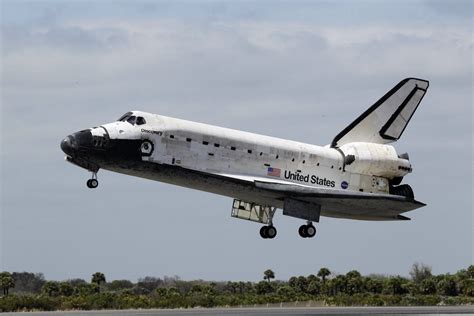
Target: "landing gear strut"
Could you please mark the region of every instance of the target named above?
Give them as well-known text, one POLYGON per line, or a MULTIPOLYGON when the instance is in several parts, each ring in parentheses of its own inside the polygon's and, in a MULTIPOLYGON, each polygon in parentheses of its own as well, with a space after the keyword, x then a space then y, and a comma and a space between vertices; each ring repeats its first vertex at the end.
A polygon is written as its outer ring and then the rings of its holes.
POLYGON ((260 230, 260 236, 265 239, 271 239, 275 238, 277 234, 277 230, 273 225, 273 217, 275 213, 276 209, 277 208, 272 207, 269 212, 268 215, 268 225, 266 226, 262 226, 260 230))
POLYGON ((310 238, 314 237, 316 233, 316 229, 312 223, 313 222, 308 221, 306 225, 304 225, 300 226, 298 231, 300 236, 304 238, 310 238))
POLYGON ((97 188, 99 183, 98 184, 97 176, 97 172, 93 172, 92 174, 92 178, 88 180, 87 179, 86 185, 87 183, 87 187, 92 189, 97 188))

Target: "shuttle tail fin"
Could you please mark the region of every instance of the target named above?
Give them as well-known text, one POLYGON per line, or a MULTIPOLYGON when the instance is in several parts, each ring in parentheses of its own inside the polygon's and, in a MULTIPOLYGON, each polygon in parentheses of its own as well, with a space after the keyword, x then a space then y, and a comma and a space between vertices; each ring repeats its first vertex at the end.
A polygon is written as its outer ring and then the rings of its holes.
POLYGON ((347 143, 356 142, 369 142, 383 144, 394 142, 400 138, 413 115, 425 94, 429 86, 429 81, 415 78, 408 78, 403 80, 388 92, 379 100, 336 136, 331 143, 331 147, 339 147, 347 143))

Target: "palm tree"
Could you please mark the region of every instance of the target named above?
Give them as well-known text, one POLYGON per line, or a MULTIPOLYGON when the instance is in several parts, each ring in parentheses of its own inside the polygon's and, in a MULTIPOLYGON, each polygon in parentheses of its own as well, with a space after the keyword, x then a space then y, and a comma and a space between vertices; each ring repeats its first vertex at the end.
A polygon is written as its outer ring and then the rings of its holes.
POLYGON ((106 279, 104 274, 100 272, 93 273, 91 283, 96 284, 97 284, 98 288, 98 292, 100 293, 101 285, 102 284, 106 282, 106 279))
POLYGON ((3 290, 3 294, 6 295, 10 294, 9 293, 9 289, 14 287, 15 285, 15 281, 11 273, 7 272, 4 272, 0 273, 0 286, 3 290))
POLYGON ((362 291, 363 285, 363 280, 361 274, 356 270, 351 270, 353 271, 349 271, 346 275, 347 283, 347 291, 350 295, 358 293, 362 291))
POLYGON ((47 295, 50 296, 57 296, 60 294, 60 290, 59 283, 55 281, 48 281, 43 285, 42 290, 42 292, 47 295))
POLYGON ((263 279, 268 281, 269 283, 270 281, 270 280, 275 278, 275 274, 274 273, 271 269, 267 269, 269 270, 264 271, 264 275, 263 279))
POLYGON ((474 280, 474 265, 470 265, 467 270, 468 273, 471 279, 472 277, 474 280))
POLYGON ((330 275, 331 273, 329 269, 324 267, 320 269, 317 275, 318 276, 322 278, 323 285, 325 283, 326 279, 326 277, 330 275))
POLYGON ((412 269, 409 273, 412 278, 412 279, 417 285, 421 285, 422 281, 431 277, 432 277, 432 273, 431 272, 432 268, 429 266, 422 263, 417 262, 412 265, 412 269))

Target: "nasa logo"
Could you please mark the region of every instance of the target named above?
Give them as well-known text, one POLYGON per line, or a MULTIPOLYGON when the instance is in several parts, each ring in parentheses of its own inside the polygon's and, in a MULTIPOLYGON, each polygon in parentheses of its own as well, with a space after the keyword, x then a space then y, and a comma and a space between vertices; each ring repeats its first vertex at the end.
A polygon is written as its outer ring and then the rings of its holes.
POLYGON ((349 182, 343 181, 341 183, 341 188, 343 189, 347 189, 349 184, 347 183, 349 182))

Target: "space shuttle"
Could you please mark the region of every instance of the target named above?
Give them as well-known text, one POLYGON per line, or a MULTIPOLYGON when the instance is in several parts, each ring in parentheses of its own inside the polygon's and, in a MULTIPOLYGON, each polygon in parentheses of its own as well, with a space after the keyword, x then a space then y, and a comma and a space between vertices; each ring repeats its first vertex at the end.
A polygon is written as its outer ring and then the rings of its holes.
POLYGON ((87 182, 87 187, 93 189, 98 187, 97 173, 101 169, 226 196, 232 198, 231 216, 263 224, 260 229, 260 237, 271 240, 278 234, 273 219, 278 209, 282 209, 282 214, 304 221, 297 231, 302 238, 313 238, 317 232, 314 223, 319 223, 321 216, 349 219, 377 221, 410 220, 403 214, 426 205, 415 199, 412 188, 402 180, 413 170, 407 153, 398 154, 392 144, 400 138, 429 87, 429 81, 415 78, 408 78, 403 80, 334 137, 328 145, 320 146, 261 135, 138 111, 130 111, 114 122, 76 132, 63 139, 60 145, 67 161, 91 172, 92 176, 87 182))

